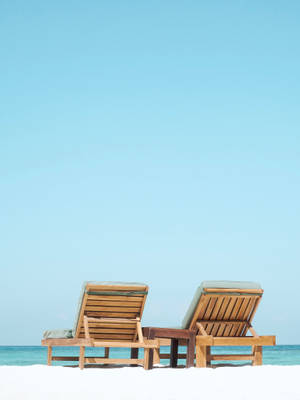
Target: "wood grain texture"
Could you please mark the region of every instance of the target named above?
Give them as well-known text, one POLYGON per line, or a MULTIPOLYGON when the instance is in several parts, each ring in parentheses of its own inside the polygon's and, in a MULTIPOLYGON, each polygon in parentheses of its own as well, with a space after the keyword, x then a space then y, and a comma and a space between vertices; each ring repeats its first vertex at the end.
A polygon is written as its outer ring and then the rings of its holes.
POLYGON ((251 360, 254 365, 261 365, 262 361, 262 346, 275 345, 275 336, 259 336, 252 326, 252 321, 262 297, 263 290, 223 289, 218 289, 206 288, 201 296, 191 323, 189 327, 197 327, 198 331, 198 335, 196 339, 196 366, 201 367, 208 366, 210 361, 221 360, 251 360), (232 355, 210 355, 211 346, 252 346, 253 350, 252 354, 232 355), (252 336, 247 336, 249 330, 252 336))
POLYGON ((74 339, 48 339, 42 340, 42 345, 48 346, 48 364, 50 365, 52 360, 59 361, 79 361, 79 366, 81 370, 85 364, 94 363, 98 363, 109 364, 113 363, 132 364, 136 365, 141 364, 147 369, 152 367, 152 361, 149 355, 151 350, 159 348, 158 340, 144 340, 140 321, 142 316, 148 290, 148 285, 142 285, 138 286, 132 285, 113 285, 107 284, 103 285, 87 284, 85 289, 79 314, 79 318, 74 339), (62 357, 60 356, 52 357, 52 346, 79 346, 79 357, 62 357), (113 347, 131 348, 134 359, 109 359, 109 350, 113 347), (85 357, 85 347, 89 346, 94 347, 105 347, 105 357, 85 357), (137 358, 139 348, 144 348, 144 361, 137 358))

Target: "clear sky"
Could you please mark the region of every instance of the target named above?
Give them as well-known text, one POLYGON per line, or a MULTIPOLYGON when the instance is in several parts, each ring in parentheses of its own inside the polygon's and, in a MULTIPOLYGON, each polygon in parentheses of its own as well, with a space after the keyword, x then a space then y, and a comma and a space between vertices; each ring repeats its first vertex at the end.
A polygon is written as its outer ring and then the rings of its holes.
POLYGON ((300 343, 299 291, 300 191, 299 117, 300 69, 300 1, 222 1, 178 0, 130 1, 78 1, 2 0, 0 4, 0 105, 0 219, 1 317, 0 344, 39 344, 44 329, 71 327, 82 282, 86 280, 113 280, 146 282, 151 287, 144 315, 144 324, 178 326, 197 287, 203 280, 218 279, 259 281, 266 292, 253 324, 260 334, 276 334, 280 344, 300 343))

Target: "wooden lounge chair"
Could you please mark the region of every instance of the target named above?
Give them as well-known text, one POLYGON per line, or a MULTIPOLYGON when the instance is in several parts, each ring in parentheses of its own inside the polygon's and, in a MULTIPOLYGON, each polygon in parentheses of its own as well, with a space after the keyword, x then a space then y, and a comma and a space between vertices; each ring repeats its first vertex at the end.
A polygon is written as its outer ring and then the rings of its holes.
POLYGON ((252 321, 263 294, 263 290, 259 284, 251 282, 211 281, 206 281, 198 288, 184 319, 182 325, 183 329, 195 330, 197 332, 196 341, 196 367, 207 367, 213 360, 251 360, 253 365, 262 365, 262 346, 275 345, 275 336, 259 336, 254 329, 252 325, 252 321), (225 354, 211 355, 211 346, 251 346, 252 350, 251 354, 225 354))
POLYGON ((144 340, 142 333, 141 323, 141 319, 148 291, 148 286, 144 284, 132 283, 110 282, 86 282, 83 287, 79 302, 75 323, 73 330, 66 330, 46 331, 41 345, 48 346, 48 366, 53 361, 79 361, 79 366, 82 370, 86 364, 127 364, 142 365, 148 370, 152 361, 149 357, 149 350, 158 347, 158 340, 144 340), (52 348, 56 346, 79 346, 80 350, 79 357, 58 357, 52 355, 52 348), (109 351, 111 347, 131 348, 131 359, 113 359, 109 358, 109 351), (101 347, 105 348, 105 353, 104 357, 85 357, 85 347, 101 347), (138 352, 139 348, 144 348, 144 359, 138 359, 138 352))

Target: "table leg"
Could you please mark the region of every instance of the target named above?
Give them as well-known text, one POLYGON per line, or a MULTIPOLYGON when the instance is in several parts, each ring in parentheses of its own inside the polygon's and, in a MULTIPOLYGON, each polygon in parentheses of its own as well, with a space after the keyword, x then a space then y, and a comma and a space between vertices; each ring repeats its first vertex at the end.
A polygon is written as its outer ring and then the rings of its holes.
MULTIPOLYGON (((150 348, 149 351, 149 369, 152 369, 153 367, 153 360, 154 356, 153 351, 154 353, 153 348, 150 348)), ((153 330, 151 329, 149 329, 148 332, 148 339, 152 340, 155 339, 155 334, 153 330)))
POLYGON ((194 366, 195 348, 195 334, 191 333, 190 337, 187 341, 187 352, 186 363, 186 367, 189 368, 194 366))
POLYGON ((178 355, 178 339, 173 339, 175 338, 171 339, 171 351, 170 364, 171 368, 175 368, 177 367, 178 355))
POLYGON ((138 359, 139 348, 131 348, 131 358, 134 359, 138 359))

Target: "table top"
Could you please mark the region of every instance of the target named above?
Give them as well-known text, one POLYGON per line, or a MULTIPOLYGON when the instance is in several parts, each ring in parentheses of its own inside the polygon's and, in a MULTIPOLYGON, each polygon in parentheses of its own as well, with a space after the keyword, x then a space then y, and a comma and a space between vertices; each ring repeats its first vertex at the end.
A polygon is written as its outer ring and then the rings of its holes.
POLYGON ((196 331, 186 329, 174 328, 169 328, 155 327, 151 326, 149 327, 144 327, 143 329, 143 333, 146 337, 150 338, 151 337, 155 338, 161 337, 159 338, 182 339, 187 339, 194 338, 196 334, 196 331))

